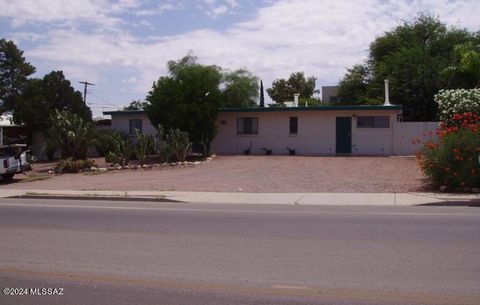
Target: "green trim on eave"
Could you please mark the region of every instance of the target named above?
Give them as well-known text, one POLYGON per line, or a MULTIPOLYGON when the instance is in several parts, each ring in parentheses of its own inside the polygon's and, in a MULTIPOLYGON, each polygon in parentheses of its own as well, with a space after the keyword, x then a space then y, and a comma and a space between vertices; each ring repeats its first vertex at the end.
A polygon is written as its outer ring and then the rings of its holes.
POLYGON ((349 105, 347 106, 326 106, 304 107, 268 107, 262 108, 258 107, 250 108, 220 108, 218 112, 274 112, 297 111, 329 111, 336 110, 334 111, 351 110, 362 110, 360 111, 369 110, 402 110, 402 105, 390 105, 386 106, 382 105, 349 105))
POLYGON ((118 115, 135 114, 146 114, 146 111, 142 110, 120 110, 118 111, 109 111, 103 112, 103 115, 118 115))

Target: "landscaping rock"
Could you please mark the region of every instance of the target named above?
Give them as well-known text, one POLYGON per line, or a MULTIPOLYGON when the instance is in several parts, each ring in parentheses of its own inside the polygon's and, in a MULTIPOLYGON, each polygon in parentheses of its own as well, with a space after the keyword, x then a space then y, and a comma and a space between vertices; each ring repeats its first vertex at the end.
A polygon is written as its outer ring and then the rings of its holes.
POLYGON ((118 166, 114 168, 117 170, 121 170, 122 168, 122 166, 118 166))
POLYGON ((97 171, 97 167, 92 167, 91 166, 90 171, 97 171))
POLYGON ((121 168, 125 169, 127 169, 131 168, 127 165, 126 165, 121 168))
POLYGON ((162 166, 158 163, 154 164, 153 163, 153 167, 158 167, 162 166))
POLYGON ((440 186, 439 190, 441 191, 439 192, 446 192, 447 190, 447 186, 440 186))
POLYGON ((98 168, 98 171, 100 171, 104 172, 108 170, 107 168, 98 168))
POLYGON ((141 167, 145 169, 149 168, 148 165, 144 164, 141 166, 141 167))
POLYGON ((193 162, 194 165, 199 165, 203 163, 199 161, 198 161, 193 162))

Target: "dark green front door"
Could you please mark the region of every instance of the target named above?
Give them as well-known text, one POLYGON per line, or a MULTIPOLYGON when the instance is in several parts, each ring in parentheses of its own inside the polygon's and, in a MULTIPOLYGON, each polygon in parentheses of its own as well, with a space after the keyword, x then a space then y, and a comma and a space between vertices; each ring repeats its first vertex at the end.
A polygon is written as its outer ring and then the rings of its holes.
POLYGON ((351 153, 351 132, 352 128, 351 117, 336 117, 336 153, 351 153))

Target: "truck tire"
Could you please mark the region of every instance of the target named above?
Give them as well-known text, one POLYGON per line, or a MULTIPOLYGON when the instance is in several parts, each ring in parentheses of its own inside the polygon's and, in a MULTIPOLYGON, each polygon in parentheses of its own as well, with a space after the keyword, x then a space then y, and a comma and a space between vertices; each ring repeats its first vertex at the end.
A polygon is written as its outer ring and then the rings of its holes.
POLYGON ((14 173, 7 173, 9 174, 5 174, 1 175, 4 180, 8 180, 7 181, 12 179, 14 175, 14 173))

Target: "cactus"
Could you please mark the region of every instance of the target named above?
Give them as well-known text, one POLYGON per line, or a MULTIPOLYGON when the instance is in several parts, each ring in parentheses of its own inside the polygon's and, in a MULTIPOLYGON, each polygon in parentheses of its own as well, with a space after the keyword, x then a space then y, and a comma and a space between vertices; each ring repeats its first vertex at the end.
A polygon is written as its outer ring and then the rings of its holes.
POLYGON ((135 153, 141 165, 145 164, 146 160, 149 156, 149 155, 153 148, 154 144, 153 145, 154 140, 152 136, 143 134, 137 129, 135 129, 136 137, 135 153))
POLYGON ((167 137, 167 140, 172 147, 173 153, 176 157, 178 161, 184 162, 188 153, 190 150, 193 144, 189 141, 189 137, 188 132, 183 132, 178 129, 171 129, 167 137))

